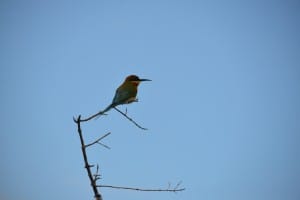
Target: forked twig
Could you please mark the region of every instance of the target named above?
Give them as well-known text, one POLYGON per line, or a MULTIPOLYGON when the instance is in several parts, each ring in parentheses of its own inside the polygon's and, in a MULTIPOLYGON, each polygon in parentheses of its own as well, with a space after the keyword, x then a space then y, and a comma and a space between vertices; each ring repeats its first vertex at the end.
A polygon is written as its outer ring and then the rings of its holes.
POLYGON ((85 145, 85 148, 93 145, 96 144, 102 145, 104 147, 108 149, 109 149, 111 148, 106 145, 102 143, 100 143, 100 140, 104 139, 106 137, 112 133, 110 132, 108 132, 108 133, 99 138, 93 142, 89 144, 85 145))
MULTIPOLYGON (((119 109, 115 107, 111 107, 113 108, 125 117, 134 124, 134 125, 143 130, 148 130, 148 129, 141 126, 131 118, 127 115, 127 108, 124 114, 124 112, 123 112, 119 109)), ((84 119, 80 119, 80 122, 86 122, 94 118, 98 117, 102 115, 108 115, 106 114, 102 111, 99 111, 99 112, 84 119)))

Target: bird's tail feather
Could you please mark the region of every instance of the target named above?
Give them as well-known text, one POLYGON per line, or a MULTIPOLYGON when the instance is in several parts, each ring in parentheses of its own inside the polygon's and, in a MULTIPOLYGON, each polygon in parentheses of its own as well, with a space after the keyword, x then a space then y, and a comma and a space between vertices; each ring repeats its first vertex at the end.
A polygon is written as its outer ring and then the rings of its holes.
POLYGON ((97 115, 95 119, 97 119, 102 115, 109 111, 110 109, 114 107, 114 105, 112 102, 111 104, 104 109, 105 110, 100 111, 95 115, 97 115))
POLYGON ((108 106, 102 111, 100 112, 103 114, 107 112, 112 108, 114 107, 114 104, 113 103, 108 106))

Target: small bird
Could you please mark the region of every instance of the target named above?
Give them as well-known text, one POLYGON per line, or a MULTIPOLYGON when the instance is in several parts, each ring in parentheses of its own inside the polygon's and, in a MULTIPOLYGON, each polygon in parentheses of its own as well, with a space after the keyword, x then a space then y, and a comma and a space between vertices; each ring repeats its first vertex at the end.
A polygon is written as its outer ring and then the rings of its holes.
POLYGON ((149 79, 142 79, 135 75, 131 75, 127 77, 126 77, 125 81, 117 88, 116 92, 111 104, 100 113, 104 113, 108 111, 112 108, 119 105, 133 103, 131 102, 135 102, 138 100, 136 98, 139 84, 144 81, 152 81, 149 79))

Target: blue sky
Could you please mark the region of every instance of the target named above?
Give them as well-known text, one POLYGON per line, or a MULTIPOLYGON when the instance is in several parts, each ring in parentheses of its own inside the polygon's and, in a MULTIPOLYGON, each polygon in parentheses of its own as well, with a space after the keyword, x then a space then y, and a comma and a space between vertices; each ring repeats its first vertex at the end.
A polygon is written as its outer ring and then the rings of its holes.
POLYGON ((111 102, 116 88, 128 74, 135 74, 154 81, 143 83, 140 87, 138 103, 120 107, 142 125, 150 129, 146 131, 139 130, 115 111, 110 111, 109 115, 82 125, 87 143, 110 131, 111 135, 103 141, 111 150, 96 146, 88 149, 89 161, 100 165, 103 184, 150 188, 167 187, 168 182, 175 184, 180 180, 187 191, 176 193, 146 193, 105 189, 100 189, 104 199, 157 199, 254 200, 278 199, 295 200, 300 199, 300 134, 300 2, 290 0, 260 1, 191 1, 100 1, 5 1, 0 2, 0 17, 1 23, 0 44, 1 135, 0 198, 9 200, 16 199, 92 199, 93 194, 83 164, 79 140, 72 117, 80 114, 87 116, 105 107, 111 102))

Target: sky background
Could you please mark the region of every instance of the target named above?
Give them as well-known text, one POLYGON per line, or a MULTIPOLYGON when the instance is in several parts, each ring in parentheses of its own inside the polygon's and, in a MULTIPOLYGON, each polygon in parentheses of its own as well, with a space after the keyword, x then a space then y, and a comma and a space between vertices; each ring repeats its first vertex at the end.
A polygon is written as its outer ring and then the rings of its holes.
POLYGON ((96 145, 88 149, 88 157, 91 164, 99 163, 103 179, 98 183, 122 186, 149 188, 166 188, 169 182, 175 186, 179 180, 187 190, 177 193, 150 193, 105 189, 100 189, 104 200, 120 199, 169 200, 183 199, 228 200, 300 200, 300 4, 298 0, 249 1, 237 0, 173 1, 163 0, 141 1, 102 1, 40 0, 33 1, 1 0, 0 5, 0 108, 1 112, 0 153, 0 200, 14 200, 93 199, 93 193, 85 170, 76 125, 71 118, 80 114, 85 117, 102 109, 110 103, 116 89, 127 75, 134 74, 154 80, 141 84, 137 103, 120 107, 149 131, 140 130, 113 109, 108 115, 82 125, 86 144, 108 132, 113 133, 103 141, 111 150, 96 145))

